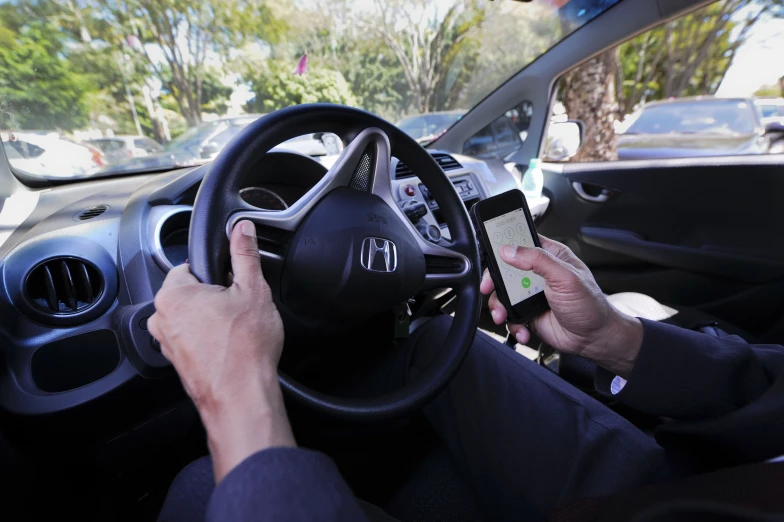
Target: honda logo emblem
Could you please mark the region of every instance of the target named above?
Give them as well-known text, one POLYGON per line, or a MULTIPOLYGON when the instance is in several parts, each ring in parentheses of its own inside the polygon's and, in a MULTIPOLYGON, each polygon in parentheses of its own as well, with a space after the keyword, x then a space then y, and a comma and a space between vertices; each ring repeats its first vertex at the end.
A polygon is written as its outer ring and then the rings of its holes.
POLYGON ((395 244, 392 241, 382 238, 369 237, 364 239, 361 250, 361 263, 364 268, 371 271, 380 272, 394 272, 397 265, 397 253, 395 244))

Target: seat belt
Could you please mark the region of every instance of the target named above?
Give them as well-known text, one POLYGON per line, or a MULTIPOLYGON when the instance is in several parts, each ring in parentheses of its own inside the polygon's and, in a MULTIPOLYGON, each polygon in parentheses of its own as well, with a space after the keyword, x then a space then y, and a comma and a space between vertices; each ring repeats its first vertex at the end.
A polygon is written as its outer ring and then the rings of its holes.
POLYGON ((651 485, 610 496, 579 499, 570 502, 547 514, 547 522, 726 522, 784 520, 784 462, 764 462, 729 468, 709 473, 663 483, 651 485))

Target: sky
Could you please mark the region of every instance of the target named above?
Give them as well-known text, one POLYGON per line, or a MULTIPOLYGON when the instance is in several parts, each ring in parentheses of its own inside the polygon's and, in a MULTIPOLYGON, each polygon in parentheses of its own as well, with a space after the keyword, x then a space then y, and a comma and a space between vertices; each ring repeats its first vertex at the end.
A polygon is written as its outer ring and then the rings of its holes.
POLYGON ((738 96, 749 96, 761 86, 765 84, 776 84, 778 79, 784 75, 784 18, 761 21, 754 27, 748 41, 738 50, 733 62, 717 92, 717 96, 729 97, 738 96))

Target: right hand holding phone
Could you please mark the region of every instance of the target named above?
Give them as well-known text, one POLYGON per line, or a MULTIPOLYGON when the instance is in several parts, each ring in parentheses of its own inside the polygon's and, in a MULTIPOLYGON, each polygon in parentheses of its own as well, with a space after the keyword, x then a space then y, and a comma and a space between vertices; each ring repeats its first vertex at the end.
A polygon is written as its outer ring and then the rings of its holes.
MULTIPOLYGON (((545 279, 545 295, 551 309, 530 322, 532 326, 543 341, 559 351, 585 357, 625 378, 629 376, 640 349, 643 333, 641 321, 620 312, 611 305, 586 266, 568 247, 539 235, 543 248, 511 247, 501 248, 501 256, 506 263, 519 269, 532 271, 545 279)), ((507 320, 507 312, 495 293, 493 283, 486 270, 480 288, 483 294, 491 294, 489 304, 494 322, 500 325, 507 320)), ((508 327, 519 343, 526 344, 530 339, 530 333, 524 325, 510 323, 508 327)))

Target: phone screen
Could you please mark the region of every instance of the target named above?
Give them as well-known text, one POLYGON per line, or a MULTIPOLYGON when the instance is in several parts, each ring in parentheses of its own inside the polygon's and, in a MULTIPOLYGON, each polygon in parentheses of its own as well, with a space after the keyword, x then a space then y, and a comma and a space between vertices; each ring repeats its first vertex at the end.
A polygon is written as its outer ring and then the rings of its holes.
POLYGON ((535 246, 529 226, 522 208, 521 208, 483 222, 502 278, 511 304, 513 306, 536 294, 544 291, 545 282, 543 278, 530 271, 519 270, 509 265, 502 260, 499 249, 504 245, 531 247, 535 246))

